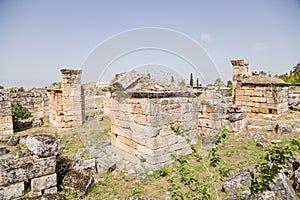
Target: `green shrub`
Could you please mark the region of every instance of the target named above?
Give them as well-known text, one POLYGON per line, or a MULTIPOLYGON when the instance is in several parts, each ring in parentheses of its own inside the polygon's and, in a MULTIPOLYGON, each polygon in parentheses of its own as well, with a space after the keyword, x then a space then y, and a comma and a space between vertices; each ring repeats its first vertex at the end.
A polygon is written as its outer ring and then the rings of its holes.
POLYGON ((32 117, 32 115, 27 108, 23 107, 20 103, 15 100, 14 99, 11 103, 11 108, 13 123, 13 127, 15 131, 19 129, 20 121, 20 120, 27 119, 31 117, 32 117))

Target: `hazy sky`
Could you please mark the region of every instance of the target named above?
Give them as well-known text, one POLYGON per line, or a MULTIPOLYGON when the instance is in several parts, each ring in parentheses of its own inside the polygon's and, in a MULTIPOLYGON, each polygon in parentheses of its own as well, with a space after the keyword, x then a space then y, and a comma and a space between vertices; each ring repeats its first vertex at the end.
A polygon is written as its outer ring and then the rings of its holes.
POLYGON ((114 73, 123 71, 144 65, 155 64, 168 67, 179 73, 186 78, 193 69, 192 63, 198 67, 203 80, 210 81, 205 73, 214 67, 215 78, 221 76, 224 80, 231 79, 232 73, 230 59, 244 58, 250 61, 250 70, 263 70, 272 74, 285 73, 300 61, 300 0, 294 0, 190 0, 186 1, 166 0, 132 0, 106 1, 46 0, 42 1, 34 0, 21 1, 17 0, 0 0, 0 84, 6 87, 17 86, 24 86, 28 88, 35 86, 45 86, 61 79, 60 68, 83 68, 83 81, 105 81, 110 79, 114 73), (127 40, 123 33, 127 33, 133 30, 140 30, 146 27, 162 28, 162 33, 166 30, 176 33, 196 43, 200 49, 194 49, 187 45, 188 40, 182 43, 169 33, 164 36, 166 40, 159 33, 148 36, 136 34, 133 38, 127 40), (145 44, 145 40, 159 43, 168 42, 168 38, 170 46, 166 48, 160 47, 142 49, 152 44, 145 44), (118 51, 133 44, 144 45, 138 50, 128 49, 127 55, 118 51), (112 36, 119 37, 113 43, 109 43, 112 36), (101 76, 101 68, 109 67, 101 76), (96 54, 97 46, 103 49, 96 54), (212 67, 206 59, 211 59, 212 67), (203 55, 194 58, 198 53, 203 55), (173 52, 174 47, 179 51, 173 52))

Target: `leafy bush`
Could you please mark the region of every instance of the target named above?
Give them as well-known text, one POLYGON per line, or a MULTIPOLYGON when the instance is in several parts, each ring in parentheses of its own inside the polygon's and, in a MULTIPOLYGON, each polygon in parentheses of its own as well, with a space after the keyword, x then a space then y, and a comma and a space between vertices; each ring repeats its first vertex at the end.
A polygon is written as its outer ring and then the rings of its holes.
POLYGON ((23 107, 20 103, 15 100, 14 99, 11 103, 11 108, 13 123, 13 127, 15 131, 19 129, 20 121, 20 120, 27 119, 31 117, 32 117, 32 115, 27 108, 23 107))

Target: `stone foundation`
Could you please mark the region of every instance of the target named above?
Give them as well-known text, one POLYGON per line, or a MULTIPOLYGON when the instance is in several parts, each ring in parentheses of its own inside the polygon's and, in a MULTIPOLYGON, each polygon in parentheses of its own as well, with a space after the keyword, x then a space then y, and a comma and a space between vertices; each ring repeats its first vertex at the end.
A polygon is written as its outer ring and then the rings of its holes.
POLYGON ((171 154, 184 155, 191 153, 190 145, 197 142, 198 135, 197 130, 197 125, 198 107, 196 98, 192 93, 186 92, 167 92, 134 92, 124 96, 114 93, 112 97, 111 110, 111 121, 112 127, 111 142, 114 148, 115 153, 131 162, 143 164, 146 168, 157 168, 169 164, 174 161, 171 154), (173 129, 179 128, 178 133, 173 129))
POLYGON ((205 98, 204 99, 200 97, 198 100, 199 104, 198 126, 200 130, 204 131, 211 130, 218 130, 223 126, 230 132, 238 132, 242 130, 246 127, 247 118, 247 114, 245 108, 240 106, 229 104, 221 103, 221 100, 217 99, 205 98))
POLYGON ((45 158, 38 158, 34 156, 22 158, 17 159, 15 158, 8 159, 1 158, 0 169, 0 175, 1 173, 0 182, 0 199, 13 199, 24 196, 26 191, 26 195, 33 196, 38 196, 44 194, 53 193, 57 193, 57 176, 55 172, 56 164, 56 156, 45 158))

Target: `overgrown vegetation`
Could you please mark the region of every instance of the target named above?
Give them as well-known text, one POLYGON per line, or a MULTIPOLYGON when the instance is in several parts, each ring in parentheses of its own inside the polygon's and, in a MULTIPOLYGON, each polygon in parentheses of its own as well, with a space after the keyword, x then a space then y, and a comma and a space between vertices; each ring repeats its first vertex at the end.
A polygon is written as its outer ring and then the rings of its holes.
POLYGON ((291 83, 293 85, 300 83, 300 63, 297 64, 297 65, 293 67, 294 68, 290 70, 289 73, 288 73, 277 75, 274 76, 277 77, 285 81, 286 82, 291 83))
POLYGON ((11 103, 11 110, 12 114, 13 126, 14 131, 16 131, 20 130, 20 120, 27 119, 31 117, 32 117, 32 115, 27 108, 23 107, 20 103, 15 100, 14 99, 11 103))
POLYGON ((251 184, 251 193, 254 194, 258 194, 262 192, 270 189, 269 186, 272 181, 282 169, 286 167, 287 162, 293 158, 295 156, 296 152, 300 150, 300 145, 299 138, 289 140, 283 143, 271 145, 266 151, 265 155, 261 157, 260 162, 256 165, 255 170, 256 168, 256 172, 251 184))

